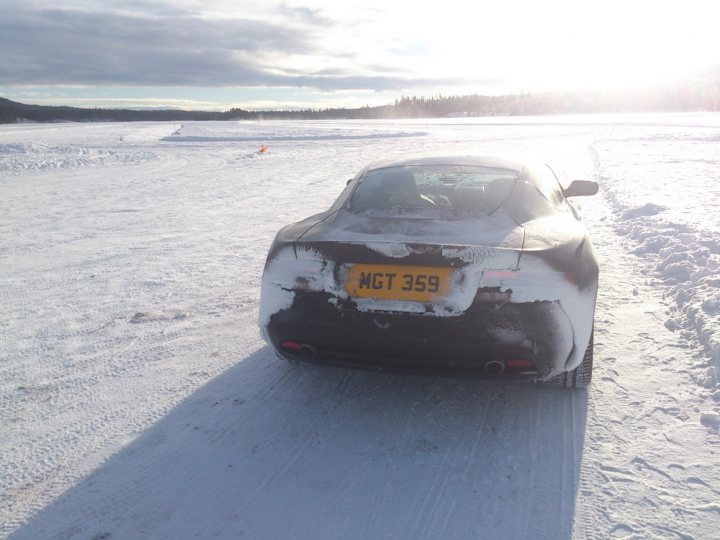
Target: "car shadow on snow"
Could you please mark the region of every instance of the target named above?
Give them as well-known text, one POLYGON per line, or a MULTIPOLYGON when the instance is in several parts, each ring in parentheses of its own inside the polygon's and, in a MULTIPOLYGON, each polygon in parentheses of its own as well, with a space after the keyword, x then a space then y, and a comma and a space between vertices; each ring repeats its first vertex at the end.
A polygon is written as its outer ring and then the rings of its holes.
POLYGON ((587 392, 537 387, 521 383, 374 373, 311 365, 293 366, 278 360, 265 346, 201 387, 104 464, 43 509, 10 536, 14 539, 60 538, 88 540, 138 538, 331 538, 570 538, 583 448, 587 402, 587 392))

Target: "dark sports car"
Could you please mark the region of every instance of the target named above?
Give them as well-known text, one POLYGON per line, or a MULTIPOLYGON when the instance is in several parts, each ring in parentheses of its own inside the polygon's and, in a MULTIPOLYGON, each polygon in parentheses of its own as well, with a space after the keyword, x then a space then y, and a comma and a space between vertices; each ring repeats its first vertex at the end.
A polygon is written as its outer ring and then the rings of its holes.
POLYGON ((352 179, 329 210, 280 229, 269 251, 262 282, 260 325, 263 336, 282 358, 373 368, 530 378, 570 387, 585 387, 591 380, 593 354, 593 321, 599 271, 586 230, 568 197, 596 194, 598 187, 595 182, 575 180, 564 190, 550 166, 497 157, 474 156, 470 157, 428 157, 373 163, 352 179))

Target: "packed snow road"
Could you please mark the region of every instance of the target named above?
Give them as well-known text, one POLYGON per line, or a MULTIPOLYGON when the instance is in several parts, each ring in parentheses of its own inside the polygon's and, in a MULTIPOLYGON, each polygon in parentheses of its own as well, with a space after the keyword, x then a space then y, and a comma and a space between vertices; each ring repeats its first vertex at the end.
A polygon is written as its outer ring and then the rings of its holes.
POLYGON ((656 116, 390 122, 123 124, 4 126, 0 132, 0 536, 16 539, 235 538, 578 538, 720 538, 718 335, 720 247, 713 236, 720 228, 715 205, 719 175, 720 118, 710 115, 656 116), (533 153, 564 163, 570 176, 598 179, 603 195, 581 202, 602 269, 596 321, 596 366, 591 390, 573 392, 523 384, 369 373, 280 362, 258 338, 257 321, 260 276, 271 238, 282 224, 327 208, 357 169, 374 159, 408 153, 533 153))

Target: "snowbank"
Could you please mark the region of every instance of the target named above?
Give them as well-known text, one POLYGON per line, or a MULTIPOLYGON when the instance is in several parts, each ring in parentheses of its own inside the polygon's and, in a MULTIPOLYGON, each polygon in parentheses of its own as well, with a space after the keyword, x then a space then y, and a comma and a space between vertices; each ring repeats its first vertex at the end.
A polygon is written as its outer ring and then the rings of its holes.
MULTIPOLYGON (((639 245, 633 252, 652 261, 660 279, 669 289, 670 296, 675 300, 676 308, 666 323, 667 328, 685 329, 695 333, 709 354, 712 364, 720 367, 720 243, 712 237, 690 230, 686 226, 665 221, 659 217, 641 217, 627 220, 619 226, 619 231, 637 241, 639 245)), ((705 382, 705 386, 717 386, 718 382, 715 371, 711 370, 712 376, 705 382)))
MULTIPOLYGON (((697 200, 697 217, 695 223, 683 223, 675 208, 691 205, 696 194, 691 191, 684 196, 678 196, 675 204, 663 205, 650 201, 638 204, 644 198, 654 198, 653 187, 660 193, 663 189, 660 180, 644 182, 645 178, 626 178, 633 168, 623 168, 624 178, 618 178, 612 168, 596 161, 600 182, 619 216, 617 231, 633 240, 637 245, 632 252, 647 261, 655 273, 655 277, 666 289, 665 295, 673 300, 674 304, 665 325, 668 329, 679 332, 685 341, 698 341, 709 358, 709 366, 700 383, 710 389, 720 387, 720 243, 713 231, 701 229, 703 224, 713 227, 711 215, 705 216, 714 206, 712 200, 697 200)), ((675 184, 675 178, 661 177, 665 183, 675 184)))

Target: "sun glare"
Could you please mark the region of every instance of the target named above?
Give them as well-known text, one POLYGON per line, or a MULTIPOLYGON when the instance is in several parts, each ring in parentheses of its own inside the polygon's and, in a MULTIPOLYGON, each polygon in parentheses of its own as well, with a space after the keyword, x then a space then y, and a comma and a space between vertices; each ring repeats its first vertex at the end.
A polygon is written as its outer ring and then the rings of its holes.
POLYGON ((442 4, 423 5, 404 3, 363 8, 368 15, 364 20, 362 10, 350 36, 345 36, 345 46, 353 49, 364 64, 393 66, 415 76, 468 82, 469 86, 493 88, 511 91, 592 87, 604 88, 657 83, 690 76, 696 71, 720 61, 720 45, 714 25, 720 18, 720 8, 711 3, 690 2, 679 9, 676 4, 641 2, 570 2, 559 0, 540 3, 521 1, 498 4, 471 4, 451 0, 442 4))

